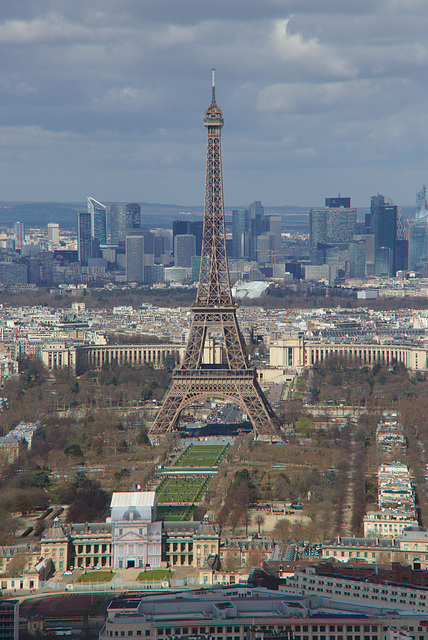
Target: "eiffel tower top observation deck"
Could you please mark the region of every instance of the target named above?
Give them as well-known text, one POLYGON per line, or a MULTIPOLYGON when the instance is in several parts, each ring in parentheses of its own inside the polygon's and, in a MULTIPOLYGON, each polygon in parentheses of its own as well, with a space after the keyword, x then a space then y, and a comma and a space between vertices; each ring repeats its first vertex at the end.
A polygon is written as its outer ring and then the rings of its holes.
POLYGON ((212 70, 212 95, 211 102, 205 113, 204 124, 207 131, 207 147, 204 216, 204 224, 199 284, 195 307, 212 307, 233 305, 226 252, 222 173, 221 160, 221 129, 224 123, 221 108, 217 105, 215 95, 215 71, 212 70))

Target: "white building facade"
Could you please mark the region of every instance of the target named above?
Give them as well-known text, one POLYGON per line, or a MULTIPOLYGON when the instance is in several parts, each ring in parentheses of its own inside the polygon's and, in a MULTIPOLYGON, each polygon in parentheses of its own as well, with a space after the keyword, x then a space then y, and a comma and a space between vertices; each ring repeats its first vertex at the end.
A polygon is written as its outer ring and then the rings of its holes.
POLYGON ((153 568, 161 566, 162 522, 157 520, 157 500, 155 492, 122 492, 113 494, 111 502, 112 546, 112 569, 139 567, 143 568, 148 567, 153 568))

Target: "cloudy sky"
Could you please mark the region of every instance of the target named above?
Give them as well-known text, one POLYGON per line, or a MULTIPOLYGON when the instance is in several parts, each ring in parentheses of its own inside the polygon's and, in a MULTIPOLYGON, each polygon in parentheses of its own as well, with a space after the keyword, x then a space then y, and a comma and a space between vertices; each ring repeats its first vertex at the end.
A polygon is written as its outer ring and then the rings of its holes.
POLYGON ((428 0, 215 0, 0 0, 0 200, 83 201, 88 194, 101 201, 139 201, 200 205, 203 201, 205 157, 204 112, 210 101, 211 67, 216 67, 217 100, 225 117, 222 140, 225 205, 242 206, 256 199, 267 205, 322 205, 325 196, 349 195, 356 206, 368 206, 370 196, 380 191, 399 205, 413 204, 416 192, 428 178, 428 0))

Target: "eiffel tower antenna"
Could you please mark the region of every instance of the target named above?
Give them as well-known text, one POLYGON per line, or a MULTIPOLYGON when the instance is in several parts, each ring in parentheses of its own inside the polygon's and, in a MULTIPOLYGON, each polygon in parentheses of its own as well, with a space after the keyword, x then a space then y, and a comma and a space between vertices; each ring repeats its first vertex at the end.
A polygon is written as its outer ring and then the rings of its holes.
POLYGON ((278 433, 280 424, 258 383, 256 369, 250 368, 245 349, 245 345, 236 317, 237 308, 232 299, 226 250, 221 154, 221 129, 224 123, 221 108, 216 104, 215 87, 215 69, 212 73, 212 93, 211 102, 205 113, 204 123, 207 133, 207 147, 203 234, 200 273, 196 302, 192 308, 193 316, 185 352, 180 367, 173 372, 172 382, 161 407, 148 433, 151 443, 156 444, 161 437, 172 431, 177 427, 181 411, 194 400, 220 397, 239 405, 252 423, 255 438, 270 440, 278 433), (219 334, 222 341, 223 358, 220 363, 215 362, 216 348, 209 349, 219 334))

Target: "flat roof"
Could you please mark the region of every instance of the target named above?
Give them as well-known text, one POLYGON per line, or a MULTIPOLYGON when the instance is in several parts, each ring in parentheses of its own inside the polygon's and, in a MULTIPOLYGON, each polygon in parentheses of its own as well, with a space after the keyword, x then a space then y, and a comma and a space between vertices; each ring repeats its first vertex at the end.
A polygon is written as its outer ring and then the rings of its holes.
POLYGON ((156 493, 153 491, 135 491, 133 492, 119 492, 113 493, 110 506, 111 508, 118 507, 141 506, 154 506, 156 502, 156 493))

